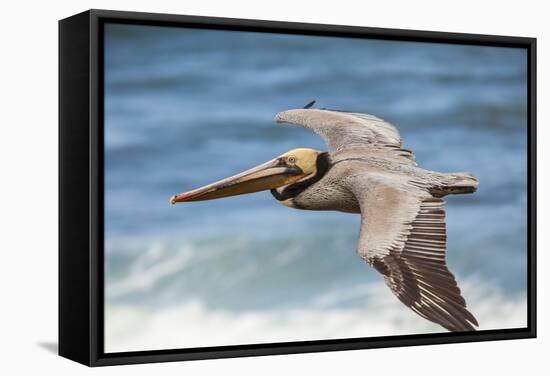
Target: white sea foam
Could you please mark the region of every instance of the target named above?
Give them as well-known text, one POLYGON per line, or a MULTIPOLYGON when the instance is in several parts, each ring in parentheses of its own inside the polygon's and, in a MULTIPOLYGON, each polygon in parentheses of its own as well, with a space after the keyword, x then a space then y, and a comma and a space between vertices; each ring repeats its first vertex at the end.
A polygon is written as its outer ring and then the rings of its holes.
MULTIPOLYGON (((399 303, 382 282, 359 285, 352 289, 327 293, 302 308, 255 310, 240 312, 209 309, 197 299, 183 304, 164 307, 140 307, 133 305, 107 303, 105 309, 105 348, 107 352, 113 352, 243 344, 380 336, 441 332, 442 328, 419 317, 399 303), (369 306, 337 309, 339 301, 363 295, 369 306)), ((467 298, 469 306, 480 322, 480 330, 526 327, 526 301, 524 296, 507 297, 495 287, 478 277, 461 282, 464 294, 467 298)))
POLYGON ((126 277, 115 282, 108 283, 106 290, 108 299, 114 299, 129 293, 152 289, 158 281, 169 276, 180 272, 185 269, 192 257, 192 251, 189 247, 184 247, 175 252, 172 258, 165 257, 166 249, 158 244, 150 247, 147 252, 137 258, 135 262, 129 265, 128 273, 126 277))

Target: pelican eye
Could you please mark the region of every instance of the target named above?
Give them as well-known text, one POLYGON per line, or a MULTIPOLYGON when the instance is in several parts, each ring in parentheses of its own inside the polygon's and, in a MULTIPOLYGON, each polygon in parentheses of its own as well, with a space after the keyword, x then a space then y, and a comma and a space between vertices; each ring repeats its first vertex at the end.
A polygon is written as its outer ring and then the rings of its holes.
POLYGON ((291 164, 294 164, 296 161, 296 157, 292 156, 290 156, 287 158, 287 162, 291 164))

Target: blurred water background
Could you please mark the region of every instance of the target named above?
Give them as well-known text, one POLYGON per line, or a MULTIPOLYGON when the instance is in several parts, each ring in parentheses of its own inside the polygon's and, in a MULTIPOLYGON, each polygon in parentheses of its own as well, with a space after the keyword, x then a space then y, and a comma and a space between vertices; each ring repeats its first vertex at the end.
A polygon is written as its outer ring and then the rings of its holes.
POLYGON ((242 171, 298 146, 326 150, 321 138, 303 128, 277 126, 272 119, 277 112, 302 106, 316 98, 320 107, 372 113, 397 125, 406 147, 413 150, 421 167, 444 172, 472 171, 481 182, 475 195, 447 197, 448 263, 459 282, 471 310, 478 318, 482 329, 526 326, 526 183, 527 71, 525 50, 517 49, 177 28, 107 24, 105 30, 105 348, 107 352, 434 332, 444 330, 418 317, 399 302, 384 285, 379 275, 359 260, 355 252, 360 216, 333 212, 296 211, 278 204, 268 191, 226 199, 169 206, 169 196, 242 171))

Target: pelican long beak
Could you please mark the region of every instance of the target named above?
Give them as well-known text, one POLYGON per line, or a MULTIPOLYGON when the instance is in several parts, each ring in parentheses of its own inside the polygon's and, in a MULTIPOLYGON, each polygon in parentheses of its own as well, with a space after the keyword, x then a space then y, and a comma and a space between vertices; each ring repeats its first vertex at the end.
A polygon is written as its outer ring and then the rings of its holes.
POLYGON ((280 158, 277 158, 241 173, 210 184, 197 189, 172 196, 170 200, 171 203, 208 200, 272 189, 289 184, 298 180, 305 176, 300 168, 295 166, 286 166, 280 158))

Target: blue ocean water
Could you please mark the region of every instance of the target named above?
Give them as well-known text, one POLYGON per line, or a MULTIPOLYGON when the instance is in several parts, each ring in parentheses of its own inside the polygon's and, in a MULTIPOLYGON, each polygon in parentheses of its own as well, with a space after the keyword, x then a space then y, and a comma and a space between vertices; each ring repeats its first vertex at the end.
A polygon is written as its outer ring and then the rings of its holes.
MULTIPOLYGON (((479 190, 473 195, 447 197, 448 261, 461 286, 471 285, 471 297, 464 293, 473 313, 483 317, 481 327, 525 326, 526 261, 527 95, 526 51, 519 49, 211 30, 107 24, 105 28, 105 157, 106 347, 115 350, 194 346, 284 340, 307 321, 309 316, 320 320, 333 311, 363 320, 379 308, 378 298, 364 292, 370 286, 385 289, 378 274, 363 264, 354 252, 359 228, 359 215, 291 210, 277 203, 268 192, 210 201, 169 206, 170 196, 237 173, 299 146, 326 150, 321 138, 303 128, 276 125, 272 119, 277 112, 303 106, 314 98, 320 107, 371 113, 392 122, 401 133, 405 147, 413 150, 420 167, 444 172, 471 171, 480 179, 479 190), (217 313, 242 330, 208 341, 189 334, 189 307, 200 307, 201 317, 217 313), (302 321, 283 320, 272 312, 299 312, 307 311, 302 321), (245 324, 252 313, 261 324, 252 331, 245 324), (168 327, 152 325, 159 318, 175 320, 168 327)), ((327 338, 332 332, 368 337, 370 326, 358 326, 353 319, 347 328, 340 319, 337 332, 332 322, 317 323, 307 334, 313 339, 327 338)), ((397 303, 387 310, 404 310, 394 322, 396 332, 439 331, 397 303)))

